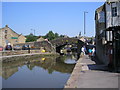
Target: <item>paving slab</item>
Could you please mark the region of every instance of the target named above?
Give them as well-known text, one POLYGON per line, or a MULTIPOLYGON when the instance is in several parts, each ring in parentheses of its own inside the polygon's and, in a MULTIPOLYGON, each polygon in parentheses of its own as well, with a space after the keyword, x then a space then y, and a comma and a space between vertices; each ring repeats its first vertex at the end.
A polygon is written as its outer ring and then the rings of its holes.
POLYGON ((93 62, 87 55, 84 55, 83 57, 79 59, 70 77, 65 86, 65 88, 119 88, 119 82, 120 78, 119 80, 120 75, 119 73, 115 73, 111 72, 108 71, 108 67, 104 65, 100 64, 96 64, 94 60, 93 62))

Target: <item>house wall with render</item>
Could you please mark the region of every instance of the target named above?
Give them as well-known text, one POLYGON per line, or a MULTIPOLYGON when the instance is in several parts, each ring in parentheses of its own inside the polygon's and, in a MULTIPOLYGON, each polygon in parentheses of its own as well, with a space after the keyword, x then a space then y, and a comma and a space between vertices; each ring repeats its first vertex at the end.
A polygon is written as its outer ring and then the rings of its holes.
POLYGON ((1 40, 0 45, 1 46, 5 47, 9 42, 13 47, 13 44, 21 43, 25 43, 26 39, 25 36, 24 36, 20 34, 18 34, 10 28, 9 28, 7 24, 5 27, 0 29, 0 42, 1 40))

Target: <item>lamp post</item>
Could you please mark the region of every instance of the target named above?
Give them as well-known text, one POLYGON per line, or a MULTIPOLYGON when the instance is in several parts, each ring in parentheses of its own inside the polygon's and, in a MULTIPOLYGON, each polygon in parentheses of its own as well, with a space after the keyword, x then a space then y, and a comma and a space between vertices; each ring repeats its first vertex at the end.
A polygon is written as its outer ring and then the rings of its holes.
POLYGON ((84 37, 86 33, 86 13, 89 13, 85 11, 84 12, 84 37))
POLYGON ((31 29, 33 32, 34 30, 34 37, 35 35, 35 29, 31 29))

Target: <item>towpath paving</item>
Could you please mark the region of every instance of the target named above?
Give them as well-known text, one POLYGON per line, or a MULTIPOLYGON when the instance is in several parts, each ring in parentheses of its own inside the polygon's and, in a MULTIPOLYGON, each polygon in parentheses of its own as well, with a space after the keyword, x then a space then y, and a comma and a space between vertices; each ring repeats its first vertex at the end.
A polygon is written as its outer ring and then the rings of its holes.
POLYGON ((119 83, 120 85, 119 80, 120 82, 120 74, 118 73, 109 72, 107 66, 100 64, 96 64, 95 61, 93 61, 86 55, 84 56, 78 60, 78 61, 70 77, 65 86, 65 88, 120 88, 119 85, 120 87, 119 83))

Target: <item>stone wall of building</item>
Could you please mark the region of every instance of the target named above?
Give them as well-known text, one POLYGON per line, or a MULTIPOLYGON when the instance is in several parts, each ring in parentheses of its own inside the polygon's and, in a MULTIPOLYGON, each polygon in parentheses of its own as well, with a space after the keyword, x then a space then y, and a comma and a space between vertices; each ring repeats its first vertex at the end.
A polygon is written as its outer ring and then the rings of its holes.
POLYGON ((96 28, 96 55, 98 56, 99 60, 103 62, 105 64, 111 63, 110 62, 114 59, 112 58, 113 56, 113 52, 112 54, 114 47, 113 49, 114 44, 113 44, 114 42, 112 32, 109 31, 109 33, 107 30, 112 27, 119 26, 120 26, 120 1, 113 1, 111 2, 105 2, 103 6, 102 6, 97 9, 96 10, 95 18, 96 28), (99 21, 100 18, 102 19, 100 21, 104 21, 105 22, 99 22, 99 21), (104 13, 104 16, 99 14, 102 12, 103 15, 104 13), (110 51, 111 49, 111 53, 110 51))
POLYGON ((102 63, 107 64, 108 64, 108 63, 105 58, 106 58, 105 55, 105 47, 102 42, 103 38, 102 36, 105 29, 106 29, 105 24, 105 5, 102 6, 97 9, 96 10, 95 18, 96 30, 96 54, 98 58, 102 63))
POLYGON ((120 26, 120 1, 116 1, 118 2, 105 3, 106 8, 105 6, 106 10, 106 28, 112 27, 115 26, 120 26), (112 11, 114 10, 111 9, 115 8, 114 9, 116 8, 116 10, 113 11, 118 11, 116 12, 116 16, 111 15, 114 13, 112 11))
POLYGON ((0 46, 1 46, 5 47, 9 42, 13 47, 13 44, 20 43, 25 43, 26 38, 22 35, 20 35, 18 34, 6 25, 5 27, 0 29, 0 37, 1 43, 0 41, 0 46))
POLYGON ((25 43, 26 41, 26 40, 25 36, 21 35, 19 35, 18 39, 18 43, 25 43))

